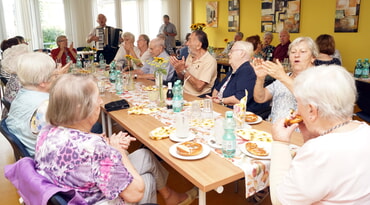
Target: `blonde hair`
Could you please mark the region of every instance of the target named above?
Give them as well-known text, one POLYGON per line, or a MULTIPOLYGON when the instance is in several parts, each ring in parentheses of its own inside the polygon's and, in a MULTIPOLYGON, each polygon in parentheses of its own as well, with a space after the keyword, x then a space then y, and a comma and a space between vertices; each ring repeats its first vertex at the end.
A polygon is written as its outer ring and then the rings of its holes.
POLYGON ((126 32, 122 34, 122 38, 128 37, 130 40, 130 42, 135 42, 135 38, 134 34, 133 34, 129 32, 126 32))
POLYGON ((66 125, 70 125, 74 124, 79 121, 83 120, 89 117, 93 112, 96 107, 98 92, 97 86, 93 79, 93 77, 89 75, 79 74, 65 74, 54 82, 50 90, 49 101, 48 109, 46 115, 46 120, 51 124, 55 126, 66 125))
POLYGON ((54 61, 51 57, 44 53, 38 52, 30 52, 32 53, 27 53, 20 56, 17 63, 17 74, 20 81, 23 86, 31 85, 36 86, 44 82, 49 82, 52 75, 55 69, 56 65, 54 61))
POLYGON ((352 117, 353 109, 356 99, 356 88, 354 79, 350 73, 343 67, 336 65, 322 65, 306 70, 296 77, 294 83, 294 91, 295 97, 300 99, 304 105, 310 104, 318 108, 320 117, 331 120, 336 119, 345 119, 352 117))

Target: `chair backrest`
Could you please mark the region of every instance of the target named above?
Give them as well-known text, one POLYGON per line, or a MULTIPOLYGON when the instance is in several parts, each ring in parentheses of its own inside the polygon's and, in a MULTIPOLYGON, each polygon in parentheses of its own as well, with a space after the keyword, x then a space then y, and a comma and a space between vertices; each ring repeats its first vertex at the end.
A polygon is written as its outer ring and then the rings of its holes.
POLYGON ((1 102, 9 112, 11 104, 8 100, 4 99, 6 98, 1 98, 1 102))
POLYGON ((25 157, 31 157, 31 156, 28 152, 25 147, 19 139, 13 134, 8 130, 6 123, 6 118, 4 118, 0 123, 0 131, 4 137, 8 140, 12 147, 14 152, 15 159, 18 161, 20 158, 25 157))
POLYGON ((45 49, 34 49, 34 52, 42 52, 48 54, 52 53, 51 52, 51 50, 49 49, 43 48, 45 49))
POLYGON ((359 108, 364 112, 370 114, 370 84, 369 82, 365 82, 358 80, 356 80, 356 85, 358 94, 357 101, 358 102, 356 102, 359 108))
POLYGON ((49 205, 67 205, 69 200, 71 199, 66 199, 65 196, 64 196, 59 192, 55 194, 49 199, 48 204, 49 205))

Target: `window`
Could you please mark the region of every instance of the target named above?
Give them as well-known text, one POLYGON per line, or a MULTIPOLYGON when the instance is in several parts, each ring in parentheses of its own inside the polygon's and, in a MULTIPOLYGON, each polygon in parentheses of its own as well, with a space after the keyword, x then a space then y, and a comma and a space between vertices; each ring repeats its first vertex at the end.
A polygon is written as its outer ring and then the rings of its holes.
POLYGON ((97 6, 98 14, 100 14, 100 13, 105 15, 107 19, 107 26, 117 27, 116 18, 115 13, 116 15, 115 4, 115 0, 98 0, 97 2, 97 6))
POLYGON ((64 7, 63 0, 39 0, 40 16, 41 24, 41 28, 43 36, 43 42, 44 48, 53 48, 57 47, 56 42, 55 43, 57 36, 61 35, 65 35, 65 26, 64 7))

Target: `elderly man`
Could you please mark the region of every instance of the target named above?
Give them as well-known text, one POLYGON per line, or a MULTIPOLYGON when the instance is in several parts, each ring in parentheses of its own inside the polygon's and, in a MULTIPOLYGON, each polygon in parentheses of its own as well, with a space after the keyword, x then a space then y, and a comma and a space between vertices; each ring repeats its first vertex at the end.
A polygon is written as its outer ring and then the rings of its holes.
POLYGON ((165 38, 165 47, 167 52, 171 55, 175 55, 175 48, 176 46, 175 41, 175 37, 177 34, 176 28, 175 25, 170 22, 170 19, 168 15, 164 15, 163 18, 163 20, 164 24, 160 27, 159 32, 159 34, 163 34, 165 38))
POLYGON ((231 49, 235 42, 240 41, 243 39, 244 35, 242 32, 236 32, 234 37, 234 41, 232 41, 228 43, 226 48, 224 49, 222 53, 223 55, 227 55, 231 49))
POLYGON ((172 65, 168 62, 170 57, 166 52, 164 48, 165 48, 164 41, 162 38, 156 38, 152 40, 151 40, 149 44, 149 51, 151 55, 151 58, 146 62, 144 62, 144 64, 142 68, 133 71, 134 75, 135 78, 154 79, 155 79, 154 73, 157 68, 155 66, 151 65, 150 66, 150 62, 154 60, 154 57, 159 57, 164 58, 166 62, 163 67, 167 70, 167 73, 163 78, 164 81, 171 81, 174 73, 174 69, 172 65))
POLYGON ((178 60, 175 56, 171 56, 171 63, 175 68, 178 78, 184 81, 184 85, 183 88, 184 92, 194 96, 204 97, 206 94, 210 94, 215 81, 217 76, 217 63, 215 58, 211 56, 207 50, 208 46, 208 41, 207 34, 201 30, 197 30, 192 32, 186 45, 189 47, 189 55, 185 63, 185 59, 178 60))
POLYGON ((248 90, 247 109, 250 111, 258 113, 262 108, 268 107, 268 104, 259 104, 254 101, 253 97, 253 93, 254 87, 256 80, 256 75, 253 68, 250 63, 250 61, 254 54, 253 49, 253 44, 249 42, 237 41, 229 52, 229 62, 232 69, 223 80, 223 81, 216 86, 212 93, 212 97, 208 96, 210 98, 216 103, 232 108, 234 104, 240 103, 240 99, 245 96, 245 90, 248 90))
POLYGON ((113 47, 113 42, 115 34, 115 28, 106 25, 107 20, 104 14, 99 14, 97 18, 97 22, 99 25, 90 32, 86 40, 87 43, 95 42, 95 46, 98 50, 97 52, 97 56, 99 56, 101 52, 102 53, 103 53, 107 63, 109 64, 114 58, 117 51, 117 47, 113 47))
POLYGON ((288 49, 291 42, 290 41, 290 35, 288 31, 286 30, 281 30, 279 34, 280 43, 275 49, 273 53, 273 59, 274 63, 277 59, 281 62, 283 62, 285 58, 289 58, 288 53, 288 49))

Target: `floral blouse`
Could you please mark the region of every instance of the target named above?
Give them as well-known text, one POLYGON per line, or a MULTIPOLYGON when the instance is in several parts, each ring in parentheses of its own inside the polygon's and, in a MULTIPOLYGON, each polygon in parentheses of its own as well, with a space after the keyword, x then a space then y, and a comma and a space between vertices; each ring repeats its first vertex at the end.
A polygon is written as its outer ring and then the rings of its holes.
POLYGON ((93 204, 102 200, 112 200, 119 201, 119 204, 125 204, 119 197, 120 192, 123 190, 132 182, 133 178, 121 161, 122 156, 119 152, 110 146, 98 135, 89 133, 85 133, 78 130, 62 127, 47 125, 40 132, 36 146, 35 158, 37 171, 58 186, 77 190, 82 197, 84 197, 88 204, 93 204))
POLYGON ((273 97, 272 98, 272 106, 271 113, 269 117, 269 121, 273 123, 277 120, 284 118, 286 118, 289 114, 291 109, 297 110, 297 104, 296 100, 294 96, 287 87, 278 80, 275 80, 273 83, 266 87, 273 97))

